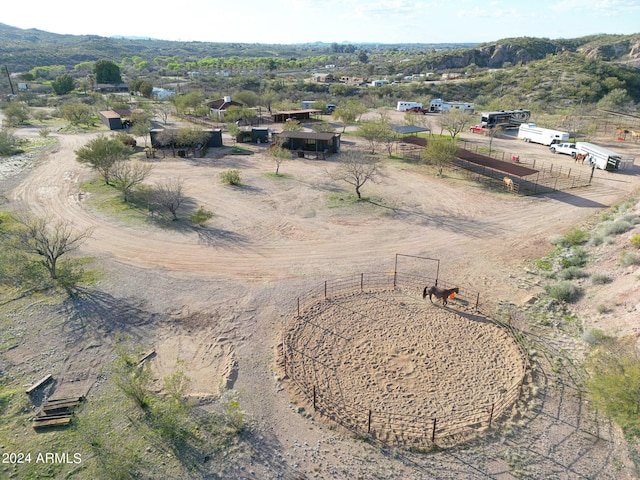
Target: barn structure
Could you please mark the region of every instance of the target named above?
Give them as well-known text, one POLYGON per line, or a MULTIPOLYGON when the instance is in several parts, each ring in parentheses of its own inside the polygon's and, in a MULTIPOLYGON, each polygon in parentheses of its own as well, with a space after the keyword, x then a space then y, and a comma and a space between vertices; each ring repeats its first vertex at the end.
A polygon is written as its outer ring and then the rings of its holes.
POLYGON ((100 111, 99 114, 102 123, 106 126, 111 130, 119 130, 124 129, 121 116, 116 112, 112 110, 108 110, 106 111, 100 111))
POLYGON ((298 156, 302 158, 308 155, 315 155, 315 158, 324 158, 340 151, 340 133, 334 133, 299 132, 293 131, 284 131, 275 135, 275 140, 281 144, 283 148, 298 152, 298 156))
POLYGON ((322 111, 317 109, 302 109, 300 110, 295 110, 283 111, 272 113, 272 118, 273 122, 278 123, 283 123, 287 121, 296 120, 298 121, 303 120, 309 120, 311 117, 311 115, 318 115, 322 113, 322 111))

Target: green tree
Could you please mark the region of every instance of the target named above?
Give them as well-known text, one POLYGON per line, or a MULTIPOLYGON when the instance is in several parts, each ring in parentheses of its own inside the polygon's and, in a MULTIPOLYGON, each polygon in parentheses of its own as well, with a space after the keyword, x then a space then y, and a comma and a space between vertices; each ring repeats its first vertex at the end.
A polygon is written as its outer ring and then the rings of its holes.
POLYGON ((343 123, 343 134, 346 129, 347 124, 355 122, 362 114, 366 112, 367 108, 363 103, 353 100, 348 100, 342 103, 333 111, 333 116, 338 119, 343 123))
POLYGON ((449 165, 456 157, 458 149, 454 139, 442 138, 436 138, 429 139, 429 141, 422 153, 423 160, 427 163, 435 166, 438 170, 438 175, 441 176, 445 166, 449 165))
POLYGON ((30 117, 30 109, 25 103, 21 102, 10 102, 3 110, 4 119, 4 123, 8 126, 15 127, 20 125, 25 124, 30 117))
POLYGON ((17 141, 15 137, 11 131, 4 129, 0 129, 0 156, 9 156, 13 155, 19 151, 16 147, 17 141))
POLYGON ((248 90, 244 90, 234 94, 233 100, 243 104, 247 107, 254 107, 258 105, 260 101, 259 96, 255 92, 248 90))
POLYGON ((61 109, 62 117, 69 122, 74 125, 82 124, 89 125, 93 116, 93 112, 90 106, 86 104, 82 103, 74 103, 65 105, 61 109))
POLYGON ((95 62, 93 66, 93 72, 97 84, 111 84, 122 83, 120 67, 114 62, 108 59, 102 59, 95 62))
POLYGON ((618 88, 613 90, 603 97, 597 104, 598 108, 608 110, 623 112, 630 112, 634 110, 634 104, 632 98, 625 89, 618 88))
POLYGON ((111 184, 111 171, 115 163, 120 160, 127 160, 133 151, 131 147, 123 144, 118 138, 109 138, 104 135, 100 135, 76 151, 76 158, 78 162, 88 164, 100 174, 107 185, 111 184))
POLYGON ((279 169, 281 164, 284 160, 291 159, 291 151, 281 146, 276 144, 271 146, 269 150, 269 154, 272 159, 276 165, 276 170, 274 174, 279 175, 279 169))
POLYGON ((68 74, 64 74, 57 77, 51 84, 52 87, 56 95, 64 95, 69 93, 74 90, 75 86, 75 82, 72 76, 68 74))
POLYGON ((472 115, 470 112, 457 109, 451 109, 439 114, 438 121, 441 127, 449 132, 452 138, 454 138, 468 127, 472 119, 472 115))

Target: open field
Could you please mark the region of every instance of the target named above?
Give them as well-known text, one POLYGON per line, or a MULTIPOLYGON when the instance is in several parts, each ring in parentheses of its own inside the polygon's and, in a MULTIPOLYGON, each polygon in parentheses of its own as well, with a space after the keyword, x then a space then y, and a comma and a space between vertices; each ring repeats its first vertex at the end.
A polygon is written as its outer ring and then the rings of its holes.
MULTIPOLYGON (((352 192, 327 174, 338 166, 336 156, 325 161, 298 159, 283 162, 278 178, 263 146, 247 146, 252 155, 231 155, 231 149, 213 150, 203 159, 158 157, 149 183, 176 176, 183 179, 188 202, 180 217, 202 206, 215 213, 205 228, 193 228, 184 221, 167 224, 153 219, 113 215, 96 205, 96 195, 84 187, 94 174, 76 162, 74 152, 94 134, 55 134, 59 145, 45 152, 32 169, 3 180, 0 190, 8 209, 24 206, 37 215, 51 214, 71 221, 77 229, 94 228, 93 234, 80 250, 99 274, 98 282, 79 298, 57 303, 50 299, 9 302, 1 310, 0 366, 15 389, 51 372, 58 379, 80 374, 100 378, 112 357, 116 333, 125 333, 145 349, 155 349, 156 355, 150 362, 160 390, 160 379, 180 367, 191 380, 188 393, 206 410, 223 387, 235 390, 250 426, 244 453, 229 459, 226 473, 216 478, 213 467, 177 472, 192 478, 472 479, 551 478, 635 478, 624 437, 606 421, 588 408, 571 368, 557 369, 557 358, 581 358, 581 340, 558 329, 521 325, 529 333, 535 368, 522 410, 487 439, 453 449, 416 454, 367 443, 312 414, 310 406, 284 388, 278 358, 283 324, 293 318, 297 296, 321 284, 326 279, 368 272, 392 272, 396 253, 440 259, 440 278, 481 293, 483 311, 498 318, 507 302, 521 308, 543 288, 526 270, 529 261, 542 257, 552 249, 551 241, 575 226, 591 226, 602 212, 639 191, 640 167, 614 173, 596 171, 592 186, 533 197, 519 197, 481 187, 456 174, 435 177, 419 164, 388 158, 380 182, 365 185, 363 193, 370 201, 354 202, 352 192), (232 167, 241 171, 243 185, 235 188, 221 184, 218 174, 232 167)), ((584 313, 584 329, 597 327, 611 333, 636 333, 639 285, 634 272, 617 274, 615 282, 589 294, 577 307, 584 313), (596 315, 595 306, 611 297, 614 287, 618 291, 607 315, 596 315)), ((492 147, 587 171, 568 157, 551 155, 544 146, 522 143, 512 138, 496 138, 492 147)), ((29 423, 18 426, 25 445, 55 447, 55 432, 35 436, 29 423)), ((140 454, 154 467, 148 478, 170 478, 176 471, 170 462, 164 467, 143 442, 140 454)), ((598 257, 607 271, 613 271, 620 245, 600 247, 598 257)), ((355 326, 345 333, 364 346, 368 329, 355 326)), ((392 349, 398 323, 388 332, 370 327, 392 349)), ((89 393, 87 410, 105 394, 99 380, 89 393)), ((628 142, 614 146, 640 159, 640 144, 628 142)), ((91 449, 78 438, 75 444, 85 458, 92 458, 91 449)), ((343 151, 359 141, 353 136, 344 136, 343 151)), ((443 308, 427 301, 418 308, 438 312, 443 308)), ((37 129, 17 130, 19 136, 37 137, 37 129)), ((488 142, 487 138, 465 133, 470 142, 488 142)), ((373 359, 394 353, 390 351, 366 353, 373 359)), ((7 448, 21 448, 20 440, 12 439, 7 448)), ((456 336, 464 340, 464 326, 458 326, 456 336)), ((480 364, 483 357, 480 349, 472 357, 480 364)), ((19 467, 8 471, 21 479, 19 467)), ((56 473, 60 479, 69 471, 62 468, 56 473)))

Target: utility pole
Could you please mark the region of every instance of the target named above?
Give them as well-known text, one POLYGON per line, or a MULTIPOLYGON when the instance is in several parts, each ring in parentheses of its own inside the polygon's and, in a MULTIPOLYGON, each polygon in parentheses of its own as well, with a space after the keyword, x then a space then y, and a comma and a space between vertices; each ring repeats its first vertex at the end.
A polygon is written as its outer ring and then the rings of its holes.
POLYGON ((6 73, 8 79, 12 94, 15 95, 15 93, 14 88, 12 83, 7 65, 5 65, 5 69, 6 73))

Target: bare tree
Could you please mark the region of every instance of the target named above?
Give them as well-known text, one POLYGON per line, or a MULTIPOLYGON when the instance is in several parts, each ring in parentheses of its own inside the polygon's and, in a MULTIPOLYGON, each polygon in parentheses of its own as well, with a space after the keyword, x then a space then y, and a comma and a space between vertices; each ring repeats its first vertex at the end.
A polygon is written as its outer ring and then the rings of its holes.
POLYGON ((163 124, 163 125, 167 125, 169 115, 174 112, 174 107, 169 103, 165 102, 161 102, 155 106, 153 111, 156 116, 159 117, 163 124))
POLYGON ((39 218, 24 213, 14 216, 18 227, 14 235, 15 242, 14 246, 18 249, 29 254, 40 256, 40 263, 48 270, 50 277, 54 280, 58 278, 58 261, 62 256, 79 248, 83 241, 91 236, 93 229, 87 229, 76 233, 68 222, 60 220, 55 220, 51 217, 39 218))
POLYGON ((471 122, 472 117, 470 112, 457 109, 448 110, 440 114, 438 121, 442 129, 446 129, 450 134, 453 139, 461 132, 464 131, 471 122))
POLYGON ((356 194, 359 200, 361 199, 361 187, 368 181, 375 183, 378 177, 381 172, 379 159, 375 157, 367 156, 359 152, 349 152, 341 154, 341 164, 334 173, 330 174, 332 179, 343 181, 355 187, 356 194))
POLYGON ((128 201, 135 187, 141 184, 146 179, 153 168, 153 164, 146 164, 138 161, 120 160, 115 162, 111 170, 111 177, 114 187, 122 193, 124 202, 128 201))
POLYGON ((183 180, 179 178, 173 178, 165 180, 164 182, 156 183, 156 189, 153 196, 155 202, 161 207, 169 211, 173 216, 173 220, 178 220, 177 212, 184 200, 183 187, 183 180))

